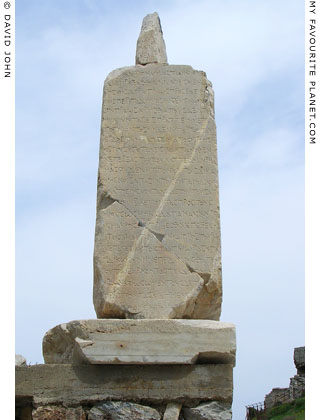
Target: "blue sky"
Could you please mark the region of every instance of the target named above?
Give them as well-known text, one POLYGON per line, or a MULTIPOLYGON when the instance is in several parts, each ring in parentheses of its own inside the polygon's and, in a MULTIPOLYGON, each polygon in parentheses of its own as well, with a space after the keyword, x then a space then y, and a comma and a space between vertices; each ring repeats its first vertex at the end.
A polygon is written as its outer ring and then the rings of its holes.
POLYGON ((304 3, 296 0, 278 2, 273 0, 179 1, 67 1, 53 0, 20 2, 16 1, 16 352, 24 355, 30 363, 42 363, 41 340, 46 331, 57 324, 75 319, 95 318, 92 300, 92 263, 102 92, 104 79, 112 69, 134 64, 136 42, 144 15, 156 11, 160 16, 170 64, 187 64, 206 72, 215 92, 215 111, 218 137, 224 300, 221 320, 233 322, 237 325, 237 366, 234 371, 234 420, 244 419, 244 405, 261 401, 273 387, 286 387, 294 373, 293 348, 304 344, 304 3))

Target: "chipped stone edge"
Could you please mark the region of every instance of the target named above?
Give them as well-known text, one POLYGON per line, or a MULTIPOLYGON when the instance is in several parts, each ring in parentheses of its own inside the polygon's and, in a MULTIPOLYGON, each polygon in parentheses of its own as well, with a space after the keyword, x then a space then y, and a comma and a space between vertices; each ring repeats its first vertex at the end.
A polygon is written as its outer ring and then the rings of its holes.
MULTIPOLYGON (((133 319, 126 320, 122 319, 91 319, 71 321, 66 324, 60 324, 47 331, 43 339, 43 356, 46 364, 69 363, 74 365, 93 364, 143 364, 145 362, 137 356, 134 357, 135 361, 126 360, 126 356, 117 358, 116 355, 108 355, 109 359, 104 362, 99 361, 87 354, 86 348, 95 344, 90 334, 95 333, 108 334, 108 330, 112 334, 114 328, 130 335, 130 329, 135 329, 137 322, 133 319), (50 346, 55 349, 50 351, 50 346)), ((192 334, 192 329, 196 328, 211 331, 209 330, 231 329, 231 334, 230 349, 222 351, 215 350, 204 352, 200 350, 192 355, 185 356, 185 358, 178 362, 168 360, 160 355, 152 361, 153 356, 149 356, 150 360, 147 364, 197 364, 198 360, 208 363, 231 364, 236 365, 236 331, 234 323, 208 320, 199 320, 167 319, 163 320, 155 319, 140 319, 137 331, 143 331, 143 325, 146 324, 146 331, 154 329, 154 334, 158 334, 170 332, 170 327, 175 328, 180 326, 181 331, 175 331, 178 340, 179 333, 188 333, 192 334)))

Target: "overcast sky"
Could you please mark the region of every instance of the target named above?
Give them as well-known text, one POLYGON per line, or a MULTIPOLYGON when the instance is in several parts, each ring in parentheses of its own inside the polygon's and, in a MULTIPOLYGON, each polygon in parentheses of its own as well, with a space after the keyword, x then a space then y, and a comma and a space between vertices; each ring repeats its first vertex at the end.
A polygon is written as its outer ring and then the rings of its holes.
POLYGON ((96 318, 92 301, 93 268, 92 264, 102 92, 104 79, 113 69, 134 64, 136 42, 144 15, 156 11, 160 16, 170 64, 186 64, 206 72, 215 92, 215 111, 217 127, 220 189, 223 283, 224 294, 221 320, 235 323, 237 328, 237 365, 234 371, 234 420, 242 420, 245 415, 245 405, 258 402, 274 387, 287 387, 294 373, 293 348, 304 345, 304 3, 300 0, 209 0, 185 1, 63 0, 16 0, 16 353, 24 355, 29 363, 43 363, 41 344, 45 332, 57 324, 77 319, 96 318))

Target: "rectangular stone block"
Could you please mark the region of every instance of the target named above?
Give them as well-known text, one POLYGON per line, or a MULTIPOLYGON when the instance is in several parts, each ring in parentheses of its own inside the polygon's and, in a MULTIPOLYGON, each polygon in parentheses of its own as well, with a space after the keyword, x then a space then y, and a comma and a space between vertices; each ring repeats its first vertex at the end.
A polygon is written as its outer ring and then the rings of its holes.
POLYGON ((235 328, 233 324, 207 320, 129 320, 105 319, 75 321, 59 325, 48 331, 43 339, 43 355, 46 363, 63 363, 80 364, 84 363, 99 364, 191 364, 204 362, 222 364, 220 363, 235 364, 236 343, 235 328))
POLYGON ((137 401, 155 403, 162 403, 168 401, 186 403, 196 403, 200 401, 213 400, 231 402, 233 386, 233 365, 225 365, 161 366, 100 366, 44 365, 36 365, 24 367, 16 367, 16 398, 33 397, 35 405, 56 404, 74 405, 106 400, 127 401, 137 401))
POLYGON ((99 162, 94 262, 94 304, 98 318, 145 318, 162 319, 183 318, 219 320, 222 299, 219 202, 216 133, 213 105, 213 90, 204 72, 194 70, 191 66, 156 64, 148 64, 114 70, 107 78, 104 87, 99 162))
POLYGON ((180 412, 182 407, 182 404, 178 403, 169 403, 166 408, 163 418, 163 420, 179 420, 180 416, 180 412))

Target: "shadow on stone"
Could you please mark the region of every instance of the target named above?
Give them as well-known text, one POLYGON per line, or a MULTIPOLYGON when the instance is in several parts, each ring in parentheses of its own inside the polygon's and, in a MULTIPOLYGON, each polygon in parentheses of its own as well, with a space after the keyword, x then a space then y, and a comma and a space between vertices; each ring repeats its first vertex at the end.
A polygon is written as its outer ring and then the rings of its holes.
POLYGON ((15 420, 32 420, 32 418, 33 398, 29 396, 25 396, 27 397, 19 397, 15 399, 15 420))

